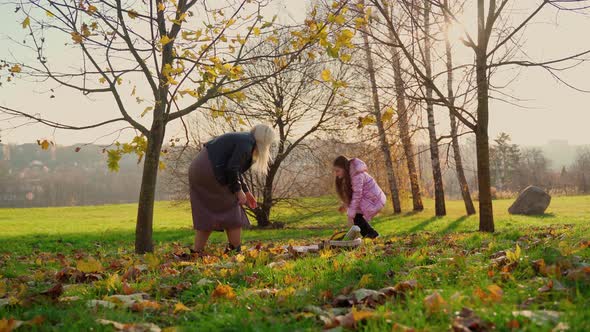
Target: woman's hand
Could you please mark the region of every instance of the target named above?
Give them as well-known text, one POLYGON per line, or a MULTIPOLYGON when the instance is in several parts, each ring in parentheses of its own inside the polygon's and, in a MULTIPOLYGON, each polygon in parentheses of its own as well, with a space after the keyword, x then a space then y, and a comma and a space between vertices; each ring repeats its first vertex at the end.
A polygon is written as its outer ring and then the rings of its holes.
POLYGON ((247 202, 246 194, 241 190, 237 192, 236 195, 238 202, 241 205, 245 205, 247 202))
POLYGON ((257 207, 257 201, 255 197, 254 197, 252 193, 248 192, 244 195, 246 195, 247 205, 249 208, 254 209, 257 207))

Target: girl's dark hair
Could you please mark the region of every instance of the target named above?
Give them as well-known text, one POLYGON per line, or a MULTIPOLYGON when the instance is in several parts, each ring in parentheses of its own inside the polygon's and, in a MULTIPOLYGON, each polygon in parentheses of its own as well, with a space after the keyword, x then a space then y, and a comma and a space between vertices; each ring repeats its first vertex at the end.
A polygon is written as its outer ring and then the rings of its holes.
POLYGON ((350 173, 350 163, 349 159, 344 156, 339 156, 333 161, 333 166, 344 169, 344 177, 340 178, 336 177, 335 181, 335 185, 337 193, 340 199, 347 205, 351 202, 353 193, 352 189, 350 173))

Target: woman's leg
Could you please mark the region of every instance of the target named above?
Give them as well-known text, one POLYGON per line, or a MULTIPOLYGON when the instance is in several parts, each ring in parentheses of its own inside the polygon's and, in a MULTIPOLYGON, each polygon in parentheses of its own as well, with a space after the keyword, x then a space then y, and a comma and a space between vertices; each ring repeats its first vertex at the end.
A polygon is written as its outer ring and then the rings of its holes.
POLYGON ((208 231, 206 231, 196 230, 195 237, 194 245, 194 249, 197 253, 201 253, 203 252, 206 245, 209 237, 212 232, 208 231))
POLYGON ((226 232, 228 240, 230 246, 229 249, 232 250, 239 252, 241 251, 241 228, 239 227, 240 228, 226 229, 226 232))
POLYGON ((364 218, 362 214, 356 214, 354 220, 355 225, 357 225, 361 230, 361 234, 363 237, 367 237, 373 239, 378 237, 379 233, 374 229, 372 227, 364 218))

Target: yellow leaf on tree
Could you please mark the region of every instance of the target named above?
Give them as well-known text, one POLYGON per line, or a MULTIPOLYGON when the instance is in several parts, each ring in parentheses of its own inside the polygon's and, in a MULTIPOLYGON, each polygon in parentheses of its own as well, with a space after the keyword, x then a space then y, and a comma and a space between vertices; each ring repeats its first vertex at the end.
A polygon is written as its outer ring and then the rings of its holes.
POLYGON ((231 26, 232 25, 236 22, 236 19, 232 18, 233 19, 228 20, 225 26, 226 26, 226 28, 231 26))
POLYGON ((87 14, 92 15, 97 12, 97 7, 96 7, 93 5, 88 5, 87 10, 86 9, 87 14))
POLYGON ((164 11, 166 9, 164 4, 162 3, 164 2, 158 2, 158 11, 164 11))
POLYGON ((159 161, 159 170, 164 170, 166 169, 166 165, 163 161, 159 161))
POLYGON ((173 41, 173 39, 169 38, 168 35, 164 35, 160 40, 160 44, 163 46, 164 46, 173 41))
POLYGON ((255 26, 252 30, 252 31, 255 36, 259 36, 261 32, 260 28, 256 27, 255 26))
POLYGON ((54 14, 48 10, 45 11, 47 17, 54 17, 54 14))
POLYGON ((22 70, 22 68, 17 64, 13 65, 9 70, 9 72, 14 73, 20 73, 22 70))
POLYGON ((344 15, 337 15, 336 17, 335 15, 335 20, 334 20, 336 24, 341 25, 345 23, 345 19, 344 15))
POLYGON ((388 122, 392 120, 394 112, 393 109, 394 108, 388 107, 385 111, 382 116, 382 120, 384 123, 388 122))
POLYGON ((133 19, 137 18, 139 14, 135 11, 134 10, 130 10, 129 12, 128 10, 128 16, 132 19, 133 19))
POLYGON ((104 77, 100 77, 99 80, 100 83, 103 84, 106 82, 106 78, 104 77))
POLYGON ((372 124, 376 122, 374 117, 370 116, 360 117, 360 126, 361 128, 372 124))
POLYGON ((86 273, 92 273, 99 272, 103 271, 103 267, 100 261, 92 257, 87 258, 89 259, 83 260, 78 260, 76 268, 80 271, 86 273))
POLYGON ((39 144, 43 150, 48 150, 49 146, 50 146, 50 142, 47 140, 42 140, 44 141, 40 141, 39 144))
POLYGON ((30 26, 30 20, 29 16, 27 16, 22 23, 22 25, 23 29, 24 29, 30 26))
POLYGON ((341 61, 345 62, 349 62, 351 60, 351 56, 350 54, 346 54, 344 53, 340 55, 340 57, 341 61))
POLYGON ((81 44, 83 40, 83 36, 77 32, 71 32, 71 37, 75 44, 81 44))
POLYGON ((329 69, 324 69, 321 74, 321 78, 325 81, 329 81, 331 78, 331 73, 329 69))

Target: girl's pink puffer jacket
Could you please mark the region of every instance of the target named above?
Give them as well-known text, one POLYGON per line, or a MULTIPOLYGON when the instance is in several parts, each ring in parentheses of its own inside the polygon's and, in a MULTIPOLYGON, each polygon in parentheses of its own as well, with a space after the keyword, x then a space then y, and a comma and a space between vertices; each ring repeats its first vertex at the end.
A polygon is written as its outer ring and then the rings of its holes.
POLYGON ((369 221, 385 207, 386 197, 384 193, 373 178, 372 176, 367 173, 368 169, 366 164, 361 159, 354 159, 350 160, 350 174, 353 193, 351 201, 348 208, 348 217, 354 218, 356 214, 361 213, 366 220, 369 221))

